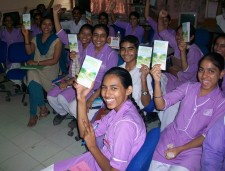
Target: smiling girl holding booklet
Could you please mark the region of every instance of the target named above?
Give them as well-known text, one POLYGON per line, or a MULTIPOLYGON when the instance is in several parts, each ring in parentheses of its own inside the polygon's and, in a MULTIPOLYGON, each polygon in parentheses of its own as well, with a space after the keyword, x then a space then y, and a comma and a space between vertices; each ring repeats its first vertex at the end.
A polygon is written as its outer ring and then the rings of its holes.
POLYGON ((133 157, 134 157, 143 144, 146 136, 146 131, 144 122, 133 102, 131 95, 133 89, 132 86, 132 80, 128 71, 122 68, 114 67, 107 71, 103 78, 101 89, 101 94, 107 106, 111 110, 108 115, 92 124, 89 121, 87 114, 87 104, 86 99, 88 95, 93 88, 93 86, 89 89, 79 84, 74 84, 77 90, 78 110, 78 123, 80 135, 85 141, 89 151, 82 155, 58 162, 42 171, 59 171, 66 170, 73 168, 81 164, 90 170, 95 171, 105 170, 124 171, 133 157), (103 135, 106 134, 104 141, 104 145, 102 149, 99 149, 96 143, 96 137, 103 135), (94 128, 98 123, 98 126, 94 132, 94 128))
POLYGON ((154 79, 154 99, 157 110, 164 110, 179 101, 181 101, 178 113, 174 121, 165 128, 160 135, 160 139, 153 156, 149 171, 157 171, 161 170, 168 171, 200 171, 200 162, 202 151, 202 145, 209 128, 224 112, 225 108, 225 99, 220 88, 218 82, 224 77, 224 60, 222 56, 216 53, 212 53, 204 56, 200 61, 197 75, 200 82, 187 82, 178 87, 173 91, 168 93, 163 96, 162 94, 160 82, 161 74, 160 65, 156 65, 152 68, 151 73, 154 79))

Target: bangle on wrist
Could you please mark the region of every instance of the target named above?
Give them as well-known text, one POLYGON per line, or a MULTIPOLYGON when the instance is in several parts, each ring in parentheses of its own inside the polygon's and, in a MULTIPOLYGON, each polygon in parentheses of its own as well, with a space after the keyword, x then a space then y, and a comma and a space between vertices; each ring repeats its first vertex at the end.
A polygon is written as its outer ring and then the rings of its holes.
POLYGON ((30 41, 29 43, 25 43, 25 45, 30 45, 30 41))
POLYGON ((162 98, 162 96, 158 96, 158 97, 157 96, 153 96, 153 98, 157 98, 162 98))

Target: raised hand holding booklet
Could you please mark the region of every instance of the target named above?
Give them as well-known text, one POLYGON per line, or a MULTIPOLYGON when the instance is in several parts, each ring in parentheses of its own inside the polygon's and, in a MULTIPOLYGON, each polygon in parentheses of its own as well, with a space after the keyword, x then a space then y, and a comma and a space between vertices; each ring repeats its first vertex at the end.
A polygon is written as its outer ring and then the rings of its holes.
POLYGON ((152 53, 152 48, 150 47, 143 46, 139 46, 138 50, 137 63, 136 67, 139 68, 143 67, 140 65, 142 64, 147 65, 149 67, 150 65, 152 53))
POLYGON ((182 35, 184 42, 190 42, 190 22, 185 22, 187 23, 182 23, 182 35))
POLYGON ((69 46, 70 52, 73 51, 78 52, 78 45, 77 34, 68 34, 69 46))
POLYGON ((164 41, 156 40, 154 42, 153 54, 152 59, 152 67, 157 64, 161 64, 161 70, 166 70, 166 65, 167 55, 168 45, 168 41, 164 41))
POLYGON ((92 83, 95 79, 98 73, 102 63, 102 61, 87 55, 85 58, 85 59, 78 75, 77 82, 82 85, 88 88, 90 88, 92 83))
POLYGON ((25 29, 30 30, 31 28, 31 19, 30 14, 23 14, 22 16, 23 22, 23 26, 24 24, 25 29))

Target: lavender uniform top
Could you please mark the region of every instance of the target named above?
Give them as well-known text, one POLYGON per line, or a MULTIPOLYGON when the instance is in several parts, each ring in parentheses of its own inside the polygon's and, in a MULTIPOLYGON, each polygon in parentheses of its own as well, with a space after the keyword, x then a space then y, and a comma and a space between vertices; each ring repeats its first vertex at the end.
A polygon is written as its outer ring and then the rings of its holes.
POLYGON ((116 33, 113 27, 109 25, 108 24, 109 32, 109 36, 114 37, 116 37, 116 33))
POLYGON ((176 37, 175 39, 176 35, 175 33, 175 35, 172 33, 167 29, 161 31, 160 30, 159 35, 162 39, 162 40, 167 41, 169 42, 169 46, 174 50, 174 57, 180 58, 180 52, 179 48, 177 44, 176 37))
POLYGON ((142 41, 142 39, 144 34, 144 30, 142 26, 139 26, 139 25, 134 28, 134 31, 132 28, 131 24, 128 22, 119 21, 117 20, 114 24, 117 26, 122 28, 125 29, 125 36, 128 35, 132 35, 136 36, 139 40, 140 44, 142 41))
POLYGON ((37 24, 32 24, 31 27, 31 34, 32 38, 36 36, 38 34, 42 33, 41 28, 36 25, 37 24))
MULTIPOLYGON (((160 36, 158 32, 158 24, 153 18, 149 17, 148 17, 147 21, 148 23, 151 27, 154 32, 153 39, 152 38, 153 42, 155 40, 163 40, 160 36)), ((170 28, 168 28, 167 31, 173 35, 176 36, 176 31, 170 28)))
POLYGON ((180 85, 184 83, 189 81, 196 82, 197 82, 197 78, 198 64, 199 60, 202 58, 203 54, 199 48, 196 44, 192 44, 189 49, 187 54, 187 58, 188 68, 184 71, 179 71, 176 78, 174 75, 173 75, 169 73, 165 73, 165 74, 168 79, 166 86, 166 92, 169 92, 173 90, 180 85))
POLYGON ((16 28, 13 28, 12 32, 9 32, 6 28, 2 28, 1 30, 0 28, 0 40, 3 41, 7 43, 7 47, 8 46, 13 43, 20 42, 24 42, 23 36, 20 29, 16 28))
MULTIPOLYGON (((94 122, 93 125, 94 127, 98 123, 98 127, 95 131, 96 138, 105 134, 104 141, 104 145, 102 149, 100 149, 103 154, 109 161, 111 166, 121 171, 127 170, 126 169, 131 160, 139 150, 143 144, 145 140, 146 134, 146 129, 143 120, 138 112, 136 108, 130 100, 127 100, 118 111, 112 110, 106 116, 100 120, 94 122)), ((90 152, 81 155, 77 157, 74 157, 70 159, 55 163, 54 166, 54 171, 59 171, 66 170, 77 163, 84 161, 93 170, 97 171, 101 171, 101 170, 97 163, 95 159, 90 152)))
POLYGON ((99 53, 98 52, 97 57, 95 54, 96 50, 94 45, 93 44, 89 46, 85 49, 84 54, 81 58, 80 60, 81 65, 82 65, 86 55, 88 55, 97 59, 101 60, 102 62, 100 69, 95 80, 95 82, 93 90, 97 90, 100 86, 102 81, 102 79, 106 71, 113 67, 117 66, 118 60, 118 56, 117 52, 110 47, 109 47, 107 43, 106 43, 99 53))
POLYGON ((207 95, 200 97, 199 96, 201 84, 199 82, 195 83, 188 82, 178 87, 173 91, 163 96, 166 105, 164 110, 168 108, 179 101, 181 101, 180 105, 179 110, 174 121, 165 128, 161 134, 160 139, 153 156, 153 160, 172 165, 177 165, 182 166, 192 171, 200 171, 200 163, 202 151, 202 147, 191 148, 191 149, 182 152, 174 159, 167 160, 165 157, 165 152, 169 147, 178 147, 183 145, 202 135, 205 136, 209 129, 211 124, 215 123, 215 122, 221 115, 222 111, 225 111, 225 99, 222 95, 220 88, 218 86, 207 95))
POLYGON ((219 171, 224 171, 225 169, 225 160, 224 162, 225 156, 225 115, 222 116, 222 117, 218 119, 218 120, 208 132, 208 133, 203 144, 203 152, 201 160, 201 171, 214 171, 212 170, 219 171))

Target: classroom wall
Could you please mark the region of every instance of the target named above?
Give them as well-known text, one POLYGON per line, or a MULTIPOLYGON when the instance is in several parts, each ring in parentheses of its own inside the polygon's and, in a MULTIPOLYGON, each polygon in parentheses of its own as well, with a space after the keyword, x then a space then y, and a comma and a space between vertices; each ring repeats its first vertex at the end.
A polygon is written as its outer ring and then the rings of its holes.
MULTIPOLYGON (((24 6, 27 6, 28 8, 28 12, 31 9, 35 8, 38 4, 42 3, 46 5, 47 8, 48 3, 49 5, 50 0, 4 0, 4 2, 5 3, 1 3, 0 7, 0 11, 3 13, 7 12, 18 11, 21 13, 23 10, 24 6)), ((57 3, 63 4, 61 5, 69 10, 70 6, 70 4, 71 0, 54 0, 54 4, 59 4, 57 3)))

